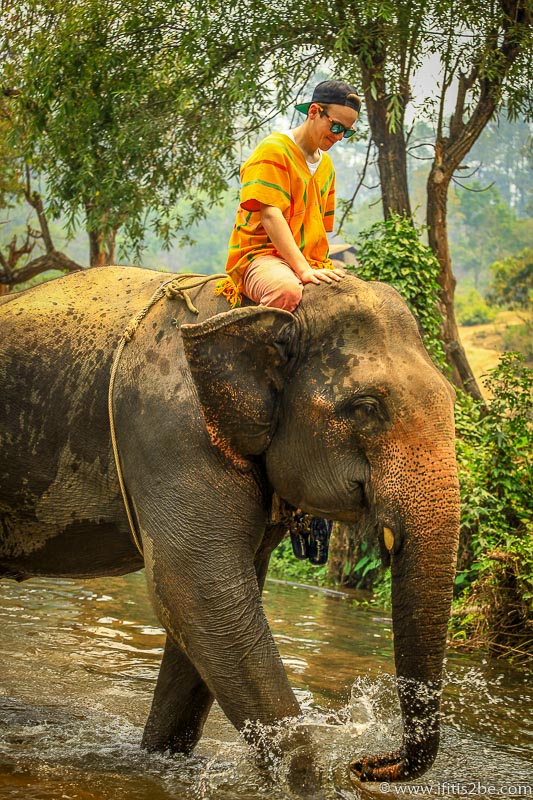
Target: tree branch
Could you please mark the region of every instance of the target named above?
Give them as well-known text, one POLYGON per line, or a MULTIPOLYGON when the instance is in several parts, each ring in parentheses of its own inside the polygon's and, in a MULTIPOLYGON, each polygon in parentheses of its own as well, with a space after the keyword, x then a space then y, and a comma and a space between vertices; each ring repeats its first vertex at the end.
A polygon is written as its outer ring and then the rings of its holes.
MULTIPOLYGON (((503 39, 497 51, 501 60, 500 69, 494 72, 491 77, 480 77, 479 68, 475 66, 464 84, 468 91, 468 81, 477 80, 480 85, 480 93, 474 109, 467 122, 460 126, 454 121, 456 135, 451 137, 445 145, 443 159, 446 163, 446 170, 450 175, 455 171, 480 135, 487 123, 493 115, 500 100, 501 87, 509 71, 521 50, 521 43, 516 31, 517 26, 528 26, 531 14, 527 10, 527 0, 501 0, 500 4, 506 15, 503 24, 503 39)), ((476 61, 476 65, 481 63, 481 56, 476 61)))
POLYGON ((48 270, 57 270, 68 273, 82 270, 84 268, 60 252, 55 250, 42 256, 37 257, 21 268, 13 270, 10 275, 0 273, 0 284, 9 286, 10 287, 27 281, 48 270))
POLYGON ((7 254, 0 252, 0 285, 11 287, 29 280, 48 270, 58 270, 66 273, 80 270, 84 268, 62 253, 56 250, 51 237, 42 199, 39 193, 31 190, 31 177, 29 167, 25 167, 25 181, 23 192, 25 199, 37 214, 40 230, 34 230, 28 223, 23 243, 17 246, 18 236, 14 235, 7 248, 7 254), (33 259, 19 269, 16 265, 22 257, 31 255, 39 239, 43 242, 46 253, 33 259))

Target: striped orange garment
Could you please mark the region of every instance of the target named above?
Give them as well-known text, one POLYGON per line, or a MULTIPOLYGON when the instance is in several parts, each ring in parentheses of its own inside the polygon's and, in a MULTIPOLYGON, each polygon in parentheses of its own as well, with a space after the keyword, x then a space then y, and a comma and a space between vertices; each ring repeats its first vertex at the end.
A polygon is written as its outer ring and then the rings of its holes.
POLYGON ((240 203, 230 240, 226 270, 229 277, 217 285, 216 293, 225 295, 232 306, 239 305, 242 289, 242 277, 248 265, 258 256, 279 255, 261 224, 260 203, 274 206, 280 209, 290 228, 296 243, 310 265, 315 268, 332 267, 332 263, 328 257, 329 249, 327 233, 333 231, 335 200, 335 172, 330 157, 324 152, 315 174, 311 174, 301 150, 287 134, 273 133, 262 141, 241 168, 241 186, 240 203))

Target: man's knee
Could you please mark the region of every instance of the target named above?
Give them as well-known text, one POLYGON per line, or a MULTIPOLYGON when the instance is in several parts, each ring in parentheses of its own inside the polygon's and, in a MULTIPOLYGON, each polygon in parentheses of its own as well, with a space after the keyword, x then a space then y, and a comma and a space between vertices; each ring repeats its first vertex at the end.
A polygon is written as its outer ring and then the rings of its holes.
POLYGON ((303 285, 295 280, 289 283, 272 288, 268 293, 262 302, 266 305, 288 311, 293 312, 301 301, 303 290, 303 285))
POLYGON ((245 294, 256 303, 293 312, 302 298, 303 285, 289 265, 281 259, 275 256, 266 256, 258 259, 253 262, 245 273, 243 281, 245 294))

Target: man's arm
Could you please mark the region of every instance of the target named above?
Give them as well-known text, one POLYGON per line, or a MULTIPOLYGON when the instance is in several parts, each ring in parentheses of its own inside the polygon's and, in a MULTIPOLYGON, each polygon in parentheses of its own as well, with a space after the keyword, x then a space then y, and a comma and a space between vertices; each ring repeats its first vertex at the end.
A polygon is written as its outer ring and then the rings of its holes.
POLYGON ((334 280, 339 281, 343 275, 342 271, 331 269, 313 269, 309 264, 299 249, 293 237, 291 230, 280 209, 274 206, 260 204, 261 222, 271 241, 280 255, 290 266, 302 283, 312 282, 317 284, 323 281, 330 283, 334 280))

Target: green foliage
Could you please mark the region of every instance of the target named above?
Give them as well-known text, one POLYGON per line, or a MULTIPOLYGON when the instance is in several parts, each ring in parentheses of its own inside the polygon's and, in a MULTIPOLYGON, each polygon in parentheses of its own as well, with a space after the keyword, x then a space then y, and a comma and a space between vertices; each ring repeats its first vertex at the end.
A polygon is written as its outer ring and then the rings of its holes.
POLYGON ((455 211, 455 229, 452 233, 453 239, 453 257, 454 263, 460 271, 473 274, 476 288, 482 287, 486 284, 490 274, 490 264, 515 254, 525 247, 533 234, 532 220, 528 218, 519 218, 508 202, 503 200, 496 184, 485 187, 478 181, 474 181, 468 187, 457 191, 458 206, 455 211))
POLYGON ((392 594, 392 576, 390 566, 383 571, 383 572, 373 587, 373 602, 378 608, 389 610, 392 608, 392 602, 391 598, 392 594))
POLYGON ((438 309, 439 283, 438 285, 439 263, 429 247, 422 242, 420 236, 421 231, 415 227, 409 218, 393 215, 386 221, 377 223, 361 233, 357 243, 359 264, 355 267, 348 267, 364 280, 378 280, 394 286, 407 302, 418 321, 423 333, 425 346, 435 362, 443 369, 445 362, 444 353, 440 339, 440 313, 438 309))
POLYGON ((533 333, 532 322, 531 318, 525 324, 519 325, 511 325, 505 331, 503 338, 504 347, 506 351, 520 352, 523 356, 528 364, 533 364, 533 333))
MULTIPOLYGON (((113 3, 85 0, 57 4, 54 0, 5 0, 0 35, 0 82, 8 88, 12 134, 35 175, 46 181, 50 210, 66 216, 72 229, 85 226, 93 233, 109 234, 121 229, 123 247, 140 248, 147 229, 152 229, 166 246, 178 230, 186 230, 224 190, 251 136, 309 92, 309 84, 320 68, 364 87, 368 104, 375 100, 377 113, 367 115, 372 124, 384 118, 401 141, 406 104, 415 96, 413 77, 428 54, 439 54, 447 69, 443 86, 455 85, 453 70, 459 66, 479 77, 467 101, 474 102, 482 80, 498 75, 497 107, 503 97, 514 110, 527 105, 528 79, 523 76, 524 22, 497 4, 482 8, 472 2, 460 4, 422 0, 343 0, 318 6, 305 0, 273 0, 267 4, 244 0, 240 4, 194 0, 182 5, 166 0, 117 0, 113 3), (519 55, 510 66, 494 45, 508 30, 519 55), (186 198, 186 212, 178 212, 177 201, 186 198)), ((418 104, 430 117, 440 105, 417 95, 418 104)), ((387 150, 391 143, 386 137, 379 145, 387 150)))
POLYGON ((498 305, 502 305, 519 312, 522 324, 510 326, 504 334, 504 345, 507 350, 519 350, 528 361, 533 361, 533 248, 528 247, 518 254, 496 262, 491 266, 492 280, 488 296, 488 302, 498 305))
MULTIPOLYGON (((463 537, 470 541, 472 549, 472 564, 457 575, 457 587, 461 595, 459 603, 460 608, 474 604, 474 610, 466 616, 455 618, 456 635, 460 638, 475 630, 477 636, 486 640, 508 612, 516 616, 518 602, 521 608, 513 627, 514 643, 508 640, 507 649, 516 649, 520 635, 528 644, 521 640, 520 649, 522 653, 533 645, 533 630, 530 626, 533 612, 533 473, 531 462, 533 439, 533 419, 531 403, 533 388, 533 371, 525 366, 521 355, 510 353, 502 356, 499 365, 485 382, 492 396, 486 407, 461 393, 456 406, 457 452, 462 501, 461 527, 463 537)), ((501 640, 498 647, 506 649, 501 640)))
POLYGON ((531 312, 533 305, 533 248, 529 247, 517 255, 496 262, 491 265, 492 281, 488 298, 489 302, 506 306, 512 309, 523 309, 531 312))
POLYGON ((8 3, 11 25, 8 38, 2 42, 5 57, 0 66, 1 85, 17 88, 10 100, 10 138, 34 173, 46 178, 49 212, 67 217, 70 233, 83 222, 88 231, 105 234, 122 229, 124 244, 138 251, 148 225, 152 227, 165 245, 169 243, 176 231, 192 224, 227 185, 227 164, 234 156, 238 118, 233 107, 217 95, 217 88, 204 73, 215 66, 205 59, 212 53, 191 51, 190 37, 202 35, 202 16, 191 29, 186 10, 164 1, 133 0, 102 3, 97 0, 78 0, 60 5, 49 0, 36 4, 32 2, 8 3), (177 208, 179 199, 187 201, 177 208))
POLYGON ((455 305, 457 319, 461 325, 470 326, 491 322, 497 316, 497 311, 489 306, 481 294, 476 289, 472 289, 465 293, 457 293, 455 305))
POLYGON ((349 585, 357 589, 370 589, 372 593, 372 603, 380 608, 391 609, 391 572, 390 567, 384 567, 379 546, 375 541, 367 541, 363 540, 359 544, 360 557, 350 573, 350 580, 349 585))
POLYGON ((381 558, 379 553, 367 542, 363 540, 360 547, 360 557, 353 569, 352 575, 354 576, 356 582, 354 584, 355 588, 361 588, 368 574, 380 569, 381 567, 381 558))
POLYGON ((457 403, 456 423, 458 439, 457 454, 461 477, 464 506, 462 521, 477 535, 498 537, 510 530, 521 532, 532 523, 533 501, 533 474, 530 468, 533 422, 531 399, 533 388, 533 370, 527 368, 518 354, 508 353, 502 356, 499 365, 485 382, 492 395, 486 407, 461 393, 457 403))
MULTIPOLYGON (((234 223, 236 209, 238 204, 238 194, 234 191, 228 191, 220 196, 220 203, 207 210, 205 219, 187 229, 187 240, 183 239, 170 248, 163 258, 172 271, 198 272, 206 274, 224 271, 227 255, 228 239, 234 223)), ((142 256, 143 265, 156 268, 162 263, 162 255, 156 238, 153 234, 145 239, 145 249, 142 256)))
POLYGON ((24 185, 23 180, 22 165, 15 150, 8 140, 7 133, 10 127, 8 122, 5 116, 6 112, 6 105, 5 100, 0 98, 0 162, 2 165, 0 172, 0 210, 12 208, 23 194, 24 185))
POLYGON ((272 577, 290 581, 312 584, 324 585, 326 583, 327 569, 327 565, 321 566, 314 566, 307 560, 297 560, 293 553, 290 537, 286 536, 273 552, 270 560, 269 573, 272 577))

